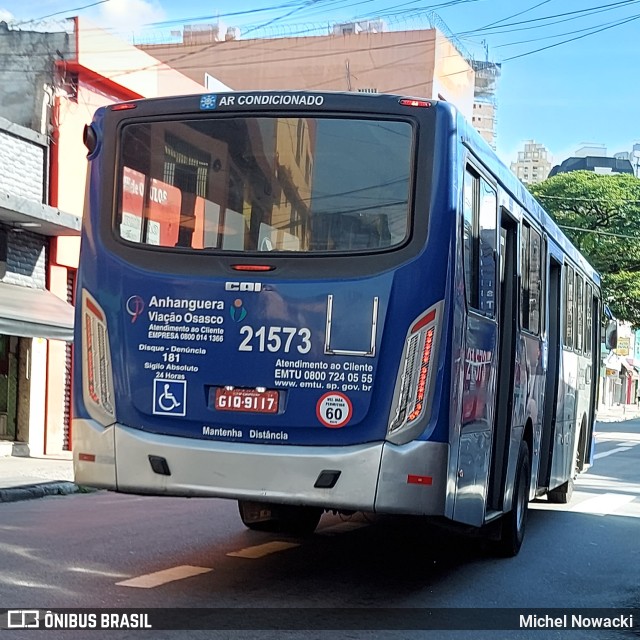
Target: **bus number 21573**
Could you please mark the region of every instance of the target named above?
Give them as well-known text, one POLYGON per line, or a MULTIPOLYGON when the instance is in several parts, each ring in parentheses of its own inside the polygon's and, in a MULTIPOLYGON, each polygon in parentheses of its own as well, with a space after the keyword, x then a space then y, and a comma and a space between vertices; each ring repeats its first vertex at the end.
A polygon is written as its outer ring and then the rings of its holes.
POLYGON ((307 328, 282 327, 276 326, 267 327, 263 326, 256 329, 250 326, 246 325, 240 328, 240 334, 244 336, 239 346, 239 351, 253 351, 254 347, 260 352, 268 351, 273 353, 278 352, 288 353, 295 348, 299 353, 304 354, 308 353, 311 349, 311 330, 307 328))

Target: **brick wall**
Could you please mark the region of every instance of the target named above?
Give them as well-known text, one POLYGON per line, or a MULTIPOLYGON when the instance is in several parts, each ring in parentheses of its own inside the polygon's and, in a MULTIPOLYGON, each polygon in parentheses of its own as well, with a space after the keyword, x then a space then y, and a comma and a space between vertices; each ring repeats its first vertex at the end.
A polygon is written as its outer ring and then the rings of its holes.
POLYGON ((10 230, 8 234, 6 275, 0 280, 6 283, 38 289, 46 289, 47 246, 45 237, 25 230, 23 231, 10 230))
MULTIPOLYGON (((0 193, 21 197, 39 203, 46 203, 47 137, 0 117, 0 193)), ((24 229, 13 229, 5 225, 7 232, 7 250, 6 273, 0 280, 6 283, 38 289, 46 289, 46 279, 48 241, 45 237, 24 229)))
POLYGON ((44 197, 45 173, 45 148, 29 140, 11 134, 0 128, 0 187, 0 191, 5 192, 41 203, 45 202, 44 197))

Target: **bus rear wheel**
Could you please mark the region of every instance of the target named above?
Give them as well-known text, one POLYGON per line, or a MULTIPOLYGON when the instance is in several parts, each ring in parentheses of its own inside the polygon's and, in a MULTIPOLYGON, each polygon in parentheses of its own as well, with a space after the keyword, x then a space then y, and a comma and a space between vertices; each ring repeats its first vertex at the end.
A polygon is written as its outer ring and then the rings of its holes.
POLYGON ((248 528, 255 531, 288 533, 296 535, 310 535, 315 531, 323 512, 322 508, 256 502, 239 500, 238 504, 240 516, 244 525, 248 528))
POLYGON ((524 538, 528 511, 530 480, 530 466, 529 449, 526 442, 522 441, 520 445, 513 496, 512 510, 502 516, 500 524, 500 537, 495 543, 495 552, 502 557, 513 557, 517 555, 521 547, 524 538))

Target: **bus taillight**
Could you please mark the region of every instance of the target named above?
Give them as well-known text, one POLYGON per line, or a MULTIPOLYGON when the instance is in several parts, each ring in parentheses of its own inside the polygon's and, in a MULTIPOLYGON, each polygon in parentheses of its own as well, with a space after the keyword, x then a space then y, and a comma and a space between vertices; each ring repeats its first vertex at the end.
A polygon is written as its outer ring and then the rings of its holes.
POLYGON ((115 410, 113 400, 113 379, 108 334, 105 315, 102 309, 96 301, 85 289, 82 298, 82 357, 83 379, 83 398, 86 409, 93 419, 106 426, 115 423, 115 410))
POLYGON ((432 106, 431 102, 424 100, 408 98, 404 98, 399 100, 399 104, 403 106, 417 107, 424 108, 428 108, 432 106))
POLYGON ((406 340, 402 369, 398 382, 395 397, 395 411, 388 429, 388 435, 392 436, 414 425, 425 413, 432 376, 434 343, 436 336, 436 310, 432 309, 422 315, 413 323, 406 340))

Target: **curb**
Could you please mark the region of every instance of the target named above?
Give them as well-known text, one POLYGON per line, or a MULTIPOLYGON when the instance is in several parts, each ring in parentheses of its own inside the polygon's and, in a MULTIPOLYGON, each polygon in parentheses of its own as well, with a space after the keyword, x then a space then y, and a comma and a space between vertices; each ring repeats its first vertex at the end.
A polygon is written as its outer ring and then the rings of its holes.
POLYGON ((0 489, 0 503, 5 502, 13 502, 38 498, 55 495, 67 495, 75 493, 86 492, 91 490, 68 481, 59 481, 57 482, 52 482, 29 485, 25 485, 0 489))

